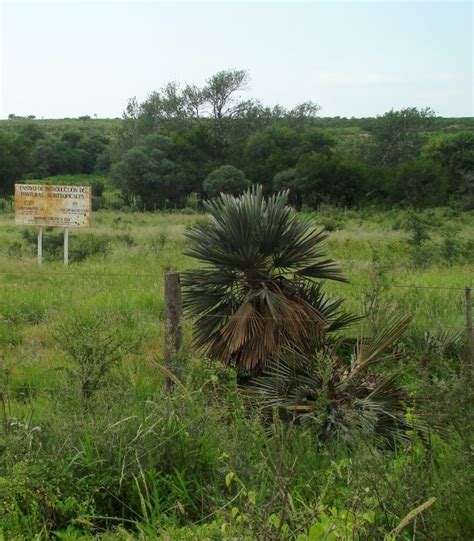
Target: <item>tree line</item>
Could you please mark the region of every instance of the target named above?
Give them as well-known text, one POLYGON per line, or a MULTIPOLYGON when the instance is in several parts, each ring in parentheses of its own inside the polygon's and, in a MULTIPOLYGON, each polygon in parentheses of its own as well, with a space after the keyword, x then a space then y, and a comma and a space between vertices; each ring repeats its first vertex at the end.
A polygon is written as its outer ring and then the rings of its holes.
POLYGON ((297 207, 315 208, 322 203, 351 206, 369 204, 408 205, 423 207, 443 204, 450 199, 459 201, 467 208, 474 208, 474 134, 468 121, 463 125, 467 128, 452 134, 444 131, 445 119, 439 118, 431 108, 407 108, 397 111, 392 110, 373 119, 321 119, 318 115, 320 107, 310 100, 289 110, 280 106, 269 107, 254 99, 242 99, 242 93, 249 85, 248 73, 242 70, 224 70, 210 77, 203 86, 172 83, 152 93, 141 104, 134 98, 129 100, 117 131, 112 136, 67 129, 60 135, 47 134, 33 120, 20 122, 15 130, 0 130, 0 194, 10 194, 15 181, 56 175, 98 173, 107 175, 112 185, 121 191, 125 204, 139 201, 140 208, 185 207, 191 194, 195 199, 213 197, 221 192, 237 194, 253 184, 261 184, 265 194, 288 188, 291 203, 297 207))

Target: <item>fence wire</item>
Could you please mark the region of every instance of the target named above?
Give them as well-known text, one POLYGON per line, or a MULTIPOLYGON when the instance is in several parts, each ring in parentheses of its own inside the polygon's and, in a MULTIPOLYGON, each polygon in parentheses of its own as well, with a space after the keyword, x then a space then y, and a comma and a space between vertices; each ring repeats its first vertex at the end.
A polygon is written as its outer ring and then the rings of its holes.
MULTIPOLYGON (((0 271, 0 276, 23 276, 27 275, 43 277, 54 277, 58 276, 63 277, 77 278, 86 277, 102 277, 106 278, 113 277, 155 278, 157 280, 161 280, 164 275, 153 273, 103 273, 86 272, 54 271, 50 272, 25 270, 26 271, 0 271)), ((419 289, 466 291, 466 288, 473 289, 474 285, 458 286, 425 285, 419 284, 407 284, 396 283, 383 286, 389 289, 396 288, 419 289)), ((365 284, 349 281, 339 283, 349 287, 370 288, 372 284, 365 284)), ((273 283, 273 280, 267 279, 256 279, 254 283, 273 283)))

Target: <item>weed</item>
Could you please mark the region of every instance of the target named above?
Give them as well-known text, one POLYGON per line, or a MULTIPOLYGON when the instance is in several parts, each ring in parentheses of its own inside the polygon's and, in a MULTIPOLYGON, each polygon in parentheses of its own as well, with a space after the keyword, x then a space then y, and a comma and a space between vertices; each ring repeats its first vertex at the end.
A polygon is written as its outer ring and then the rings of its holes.
POLYGON ((55 331, 55 337, 59 345, 69 356, 73 363, 73 367, 67 368, 67 373, 79 384, 82 408, 86 410, 92 395, 104 385, 106 377, 113 367, 119 363, 127 353, 135 348, 136 344, 127 343, 123 336, 121 336, 116 327, 116 322, 102 316, 93 315, 88 317, 77 316, 60 324, 55 331))
POLYGON ((160 254, 163 250, 169 238, 165 231, 160 231, 157 235, 150 238, 148 244, 152 252, 156 254, 160 254))

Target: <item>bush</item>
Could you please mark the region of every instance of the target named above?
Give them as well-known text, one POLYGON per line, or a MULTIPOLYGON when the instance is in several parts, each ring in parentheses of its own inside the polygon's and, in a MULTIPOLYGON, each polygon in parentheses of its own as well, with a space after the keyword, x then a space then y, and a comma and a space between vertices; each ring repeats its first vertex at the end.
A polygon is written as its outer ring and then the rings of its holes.
POLYGON ((162 253, 163 249, 169 238, 166 232, 161 231, 155 236, 153 236, 148 239, 147 243, 150 249, 153 253, 158 254, 162 253))
POLYGON ((345 159, 337 155, 311 154, 302 158, 297 165, 299 179, 298 183, 299 189, 303 202, 314 209, 321 203, 329 203, 343 205, 350 205, 356 202, 364 192, 367 181, 366 169, 362 164, 345 159))
POLYGON ((118 333, 116 328, 117 322, 106 318, 95 315, 90 317, 77 316, 62 323, 55 331, 55 338, 58 344, 68 355, 73 363, 73 367, 66 369, 73 381, 78 383, 81 397, 81 404, 83 409, 88 408, 88 402, 94 393, 102 387, 109 372, 133 347, 118 333))
POLYGON ((7 477, 0 476, 0 533, 9 538, 17 538, 18 532, 22 534, 21 538, 37 538, 38 533, 63 528, 74 521, 88 516, 93 509, 93 494, 99 490, 99 486, 92 477, 86 479, 76 478, 76 472, 71 467, 70 462, 63 458, 55 461, 45 459, 19 462, 15 464, 7 477))
POLYGON ((447 195, 448 179, 446 172, 440 164, 424 158, 416 158, 403 163, 397 169, 389 191, 391 200, 395 202, 403 201, 416 207, 425 207, 436 206, 444 203, 447 195))
POLYGON ((233 195, 239 195, 252 184, 246 179, 244 173, 231 165, 226 165, 217 169, 208 175, 203 184, 203 188, 210 197, 215 197, 222 193, 233 195))
POLYGON ((324 218, 320 220, 320 224, 322 225, 324 230, 328 232, 331 232, 343 229, 344 228, 344 224, 342 220, 338 220, 333 218, 328 217, 330 218, 324 218))

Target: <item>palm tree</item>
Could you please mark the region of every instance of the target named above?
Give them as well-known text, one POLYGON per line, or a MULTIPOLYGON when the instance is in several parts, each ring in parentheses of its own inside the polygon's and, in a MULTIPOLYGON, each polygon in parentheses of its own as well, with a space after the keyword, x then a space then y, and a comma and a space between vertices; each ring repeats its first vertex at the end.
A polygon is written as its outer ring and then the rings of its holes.
POLYGON ((319 343, 324 344, 334 332, 351 323, 356 318, 340 311, 341 299, 329 299, 322 291, 322 280, 347 281, 333 260, 326 258, 322 245, 327 235, 316 229, 312 221, 288 207, 288 190, 267 198, 263 196, 261 187, 256 186, 237 197, 223 194, 218 198, 205 204, 210 219, 190 228, 186 234, 191 246, 185 253, 199 261, 203 266, 183 273, 183 302, 188 314, 195 318, 195 343, 212 357, 222 360, 225 364, 236 366, 240 374, 257 374, 271 362, 282 348, 291 347, 304 352, 317 335, 319 343))
POLYGON ((407 430, 419 430, 423 427, 410 421, 406 416, 406 405, 410 402, 408 393, 396 382, 396 374, 386 376, 373 368, 382 361, 386 363, 395 360, 402 355, 393 347, 408 326, 410 318, 406 316, 390 316, 371 338, 362 338, 358 340, 351 356, 350 365, 344 358, 336 341, 332 346, 321 348, 317 345, 313 354, 309 355, 287 348, 280 351, 272 364, 265 369, 263 374, 254 378, 247 390, 247 394, 253 403, 269 418, 276 412, 284 420, 294 422, 316 433, 320 442, 336 439, 350 445, 355 433, 382 436, 392 447, 397 440, 407 439, 407 430))

